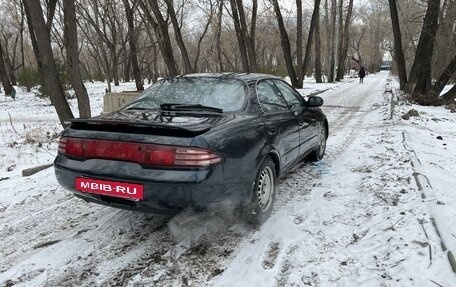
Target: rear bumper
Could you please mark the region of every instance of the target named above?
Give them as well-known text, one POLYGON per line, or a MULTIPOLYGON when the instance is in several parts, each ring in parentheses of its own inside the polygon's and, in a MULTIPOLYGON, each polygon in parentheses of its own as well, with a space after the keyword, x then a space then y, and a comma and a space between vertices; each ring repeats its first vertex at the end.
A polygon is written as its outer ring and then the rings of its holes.
POLYGON ((59 155, 54 162, 55 175, 60 185, 71 191, 78 197, 91 202, 124 209, 161 214, 170 214, 178 212, 182 209, 188 207, 203 208, 227 208, 232 205, 238 205, 248 200, 249 189, 248 185, 235 180, 224 180, 223 165, 214 166, 210 169, 188 170, 146 169, 137 164, 133 163, 94 159, 83 161, 78 161, 59 155), (76 177, 85 177, 103 180, 116 181, 140 184, 144 185, 144 201, 135 201, 119 198, 76 191, 75 186, 76 177))

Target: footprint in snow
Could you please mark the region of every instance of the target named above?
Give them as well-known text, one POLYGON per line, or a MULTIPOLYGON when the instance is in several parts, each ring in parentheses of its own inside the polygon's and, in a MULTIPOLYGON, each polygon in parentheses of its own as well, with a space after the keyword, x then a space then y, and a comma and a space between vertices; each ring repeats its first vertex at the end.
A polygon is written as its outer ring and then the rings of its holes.
POLYGON ((272 269, 275 265, 280 249, 279 243, 278 242, 274 242, 269 244, 265 253, 265 256, 263 260, 262 265, 264 269, 272 269))

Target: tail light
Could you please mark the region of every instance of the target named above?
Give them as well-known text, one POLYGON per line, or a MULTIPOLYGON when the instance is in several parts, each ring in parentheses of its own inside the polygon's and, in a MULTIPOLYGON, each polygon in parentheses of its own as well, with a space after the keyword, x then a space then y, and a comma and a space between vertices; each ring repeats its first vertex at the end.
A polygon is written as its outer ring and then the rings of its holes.
POLYGON ((222 162, 222 157, 211 151, 203 149, 197 148, 174 146, 140 143, 103 140, 86 139, 67 137, 63 137, 60 139, 58 151, 61 154, 80 159, 87 159, 96 158, 116 160, 134 162, 142 165, 162 167, 206 167, 222 162))

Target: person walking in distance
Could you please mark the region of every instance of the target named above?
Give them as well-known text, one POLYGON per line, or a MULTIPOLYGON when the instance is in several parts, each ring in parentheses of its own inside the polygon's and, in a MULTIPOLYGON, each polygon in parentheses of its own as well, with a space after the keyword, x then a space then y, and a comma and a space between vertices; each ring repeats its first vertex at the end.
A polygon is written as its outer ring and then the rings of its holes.
POLYGON ((359 82, 362 83, 363 83, 363 80, 366 74, 366 72, 364 68, 365 67, 361 67, 361 68, 358 74, 360 79, 359 82))

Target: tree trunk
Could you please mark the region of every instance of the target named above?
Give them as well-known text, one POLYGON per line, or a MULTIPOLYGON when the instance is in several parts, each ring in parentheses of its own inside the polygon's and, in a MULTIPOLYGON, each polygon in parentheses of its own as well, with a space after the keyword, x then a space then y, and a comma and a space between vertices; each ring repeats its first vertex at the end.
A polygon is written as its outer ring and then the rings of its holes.
POLYGON ((251 27, 250 36, 251 48, 251 52, 250 50, 251 56, 250 63, 252 71, 253 72, 257 72, 257 65, 258 67, 256 52, 256 25, 257 17, 258 5, 257 0, 253 0, 252 2, 252 6, 251 27))
POLYGON ((452 59, 452 58, 456 53, 456 41, 454 41, 456 34, 455 26, 456 20, 456 1, 452 0, 444 0, 441 6, 438 23, 439 23, 438 31, 436 36, 434 53, 435 57, 433 59, 432 68, 433 66, 432 77, 434 78, 438 78, 441 72, 447 65, 452 59))
MULTIPOLYGON (((20 1, 24 6, 23 8, 24 10, 25 15, 27 19, 27 24, 30 36, 30 38, 35 59, 37 63, 37 68, 38 72, 40 75, 44 75, 43 66, 40 55, 38 51, 38 47, 37 40, 35 36, 35 32, 33 26, 30 22, 31 17, 30 12, 25 9, 25 6, 24 1, 20 1)), ((42 78, 41 83, 44 87, 46 84, 42 78)), ((51 97, 51 101, 52 103, 52 99, 51 97)))
POLYGON ((338 25, 336 33, 336 37, 337 47, 335 54, 336 62, 336 66, 337 70, 335 72, 335 81, 339 81, 340 80, 338 76, 339 74, 339 70, 341 69, 341 65, 343 65, 344 64, 340 62, 340 55, 342 54, 343 44, 343 4, 344 0, 339 0, 338 9, 337 7, 338 19, 338 25))
POLYGON ((20 2, 21 10, 21 17, 20 30, 20 34, 21 58, 21 62, 23 69, 25 66, 25 61, 24 42, 24 30, 25 24, 24 26, 25 16, 23 4, 23 1, 20 2))
POLYGON ((292 86, 297 88, 298 82, 295 70, 294 70, 292 57, 291 54, 290 42, 287 31, 286 31, 279 5, 277 0, 272 0, 272 1, 278 24, 281 41, 281 44, 283 52, 285 62, 292 86))
POLYGON ((247 49, 245 39, 242 30, 239 17, 239 13, 238 8, 236 2, 236 0, 230 0, 231 7, 233 20, 240 52, 241 60, 243 71, 247 73, 250 71, 250 67, 249 62, 247 49))
POLYGON ((138 55, 136 37, 135 29, 134 24, 134 12, 130 6, 129 0, 123 0, 126 16, 128 27, 128 38, 130 49, 130 56, 129 63, 131 63, 135 80, 136 86, 137 91, 144 91, 143 80, 141 74, 141 72, 138 61, 138 55))
POLYGON ((257 70, 256 56, 255 45, 255 38, 254 40, 255 34, 256 17, 257 9, 257 0, 253 0, 252 3, 253 4, 251 24, 252 29, 251 31, 251 35, 249 35, 245 12, 244 7, 242 0, 236 0, 237 9, 239 14, 240 28, 241 34, 244 40, 246 47, 247 51, 249 68, 249 72, 256 72, 257 70))
POLYGON ((64 18, 64 26, 65 42, 67 58, 67 67, 69 79, 74 90, 77 98, 79 113, 80 118, 90 118, 91 116, 90 103, 88 95, 81 76, 79 61, 77 26, 77 22, 75 10, 74 0, 63 0, 64 18))
POLYGON ((320 13, 318 13, 316 19, 315 30, 314 34, 315 48, 315 78, 317 83, 322 83, 322 75, 321 54, 321 50, 320 29, 320 13))
POLYGON ((158 63, 158 54, 159 52, 154 42, 153 44, 153 55, 154 59, 153 68, 153 72, 152 79, 154 83, 157 82, 159 74, 158 63))
POLYGON ((447 85, 451 78, 456 72, 456 54, 441 74, 438 79, 432 87, 431 91, 431 97, 437 99, 444 88, 447 85))
POLYGON ((117 63, 118 59, 118 55, 116 51, 115 50, 117 48, 114 48, 114 51, 113 50, 111 54, 112 60, 112 65, 111 70, 112 68, 112 74, 115 86, 119 86, 120 85, 119 76, 119 69, 117 63))
POLYGON ((326 43, 326 47, 325 68, 325 72, 324 72, 327 78, 328 81, 329 77, 330 65, 331 45, 331 34, 329 10, 328 4, 328 0, 325 0, 324 5, 325 16, 324 19, 325 25, 326 43))
POLYGON ((307 69, 308 71, 308 66, 310 62, 310 54, 312 46, 312 42, 316 23, 318 19, 320 3, 322 1, 318 0, 315 0, 315 4, 314 9, 311 20, 306 48, 305 54, 304 61, 302 65, 302 72, 305 76, 307 69))
MULTIPOLYGON (((12 85, 17 85, 16 77, 15 72, 15 66, 14 62, 12 63, 10 59, 6 53, 5 52, 4 58, 4 62, 6 70, 9 76, 10 81, 12 85)), ((16 51, 16 49, 13 49, 13 51, 16 51)))
MULTIPOLYGON (((127 59, 123 65, 123 75, 124 73, 123 82, 125 83, 130 82, 131 78, 130 76, 131 64, 131 59, 127 59)), ((125 57, 128 57, 128 51, 125 52, 125 57)))
POLYGON ((427 104, 430 99, 427 99, 429 91, 431 79, 431 68, 434 44, 438 25, 438 20, 440 4, 440 0, 428 0, 428 5, 415 56, 406 89, 418 103, 427 104))
POLYGON ((46 22, 45 24, 49 35, 52 27, 53 20, 54 18, 58 0, 48 0, 46 1, 47 7, 47 17, 46 22))
POLYGON ((177 66, 174 57, 170 38, 168 30, 168 24, 162 16, 158 5, 157 0, 149 0, 150 9, 146 6, 143 0, 139 0, 139 4, 140 4, 148 20, 152 26, 155 32, 156 36, 162 56, 167 67, 169 76, 174 76, 178 75, 177 66), (156 17, 157 21, 153 18, 149 11, 151 10, 156 17))
POLYGON ((334 74, 335 76, 335 68, 336 62, 335 64, 336 42, 337 40, 335 35, 336 33, 336 25, 337 11, 336 6, 337 8, 336 0, 332 0, 331 9, 331 36, 332 34, 331 41, 331 51, 330 60, 329 75, 328 82, 332 83, 335 79, 334 74))
POLYGON ((402 41, 398 13, 397 9, 396 0, 389 0, 390 12, 391 16, 393 33, 394 37, 394 49, 395 59, 398 66, 399 77, 400 83, 400 89, 404 91, 407 83, 406 65, 402 45, 402 41))
POLYGON ((74 117, 66 99, 62 86, 59 80, 53 56, 49 32, 46 26, 43 16, 43 12, 39 1, 31 0, 24 0, 25 9, 27 13, 27 20, 31 37, 35 39, 37 51, 34 54, 38 56, 36 61, 41 63, 41 68, 46 86, 49 90, 51 101, 55 107, 62 126, 64 126, 64 123, 74 117))
POLYGON ((456 98, 456 83, 451 89, 442 96, 442 101, 445 103, 454 103, 456 98))
POLYGON ((184 65, 184 72, 185 74, 194 72, 193 71, 193 70, 187 50, 184 42, 182 36, 181 30, 179 26, 178 20, 173 6, 173 1, 171 0, 166 0, 169 16, 171 20, 175 35, 176 41, 181 52, 182 57, 184 65))
POLYGON ((11 95, 14 89, 12 84, 11 83, 5 66, 4 57, 4 53, 0 40, 0 79, 2 82, 2 83, 4 89, 5 95, 11 95))
POLYGON ((224 2, 224 0, 220 0, 219 4, 217 18, 217 23, 215 41, 216 42, 217 58, 219 70, 219 72, 223 72, 224 70, 222 59, 221 39, 222 21, 224 2))
MULTIPOLYGON (((297 37, 296 42, 296 46, 297 52, 296 51, 298 67, 302 62, 303 64, 303 40, 302 13, 302 1, 300 0, 296 0, 297 10, 297 26, 296 33, 297 37)), ((298 68, 296 74, 297 72, 297 88, 302 88, 303 86, 303 82, 305 74, 305 70, 301 69, 298 68)))
POLYGON ((6 35, 2 33, 5 41, 5 45, 3 46, 4 52, 4 64, 9 77, 10 81, 13 86, 17 85, 16 73, 17 67, 16 68, 17 48, 18 44, 20 35, 19 34, 14 37, 13 43, 12 47, 9 47, 9 39, 13 39, 12 35, 6 36, 6 35), (11 59, 7 51, 12 51, 11 55, 11 59))
POLYGON ((107 92, 112 92, 112 88, 111 84, 112 80, 112 66, 109 59, 106 49, 102 48, 101 51, 105 66, 105 76, 107 83, 107 92))
POLYGON ((341 38, 342 45, 341 49, 339 53, 338 67, 337 76, 337 80, 339 81, 343 79, 345 72, 345 65, 348 51, 349 33, 350 26, 353 7, 353 0, 350 0, 344 26, 343 35, 341 38))
MULTIPOLYGON (((158 62, 158 56, 159 52, 156 46, 156 42, 149 28, 146 29, 146 34, 147 34, 151 42, 153 59, 152 69, 151 71, 150 66, 151 65, 147 64, 147 70, 149 73, 149 85, 151 81, 155 83, 156 82, 159 75, 158 62)), ((148 23, 153 25, 151 26, 155 26, 151 23, 148 23)))

